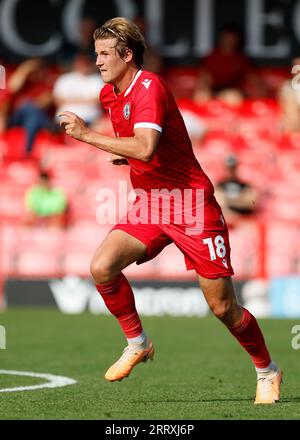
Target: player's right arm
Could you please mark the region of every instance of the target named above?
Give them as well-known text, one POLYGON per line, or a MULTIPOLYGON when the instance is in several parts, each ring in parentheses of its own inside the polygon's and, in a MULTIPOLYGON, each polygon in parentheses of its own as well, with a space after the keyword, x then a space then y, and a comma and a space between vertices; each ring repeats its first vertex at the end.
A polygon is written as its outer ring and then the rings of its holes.
POLYGON ((60 123, 64 128, 67 134, 80 141, 85 142, 93 146, 109 153, 127 158, 137 159, 146 162, 151 160, 158 146, 160 135, 160 131, 152 128, 137 128, 134 132, 134 136, 130 137, 114 138, 110 136, 106 136, 91 130, 79 116, 72 112, 65 111, 58 115, 62 118, 60 123))

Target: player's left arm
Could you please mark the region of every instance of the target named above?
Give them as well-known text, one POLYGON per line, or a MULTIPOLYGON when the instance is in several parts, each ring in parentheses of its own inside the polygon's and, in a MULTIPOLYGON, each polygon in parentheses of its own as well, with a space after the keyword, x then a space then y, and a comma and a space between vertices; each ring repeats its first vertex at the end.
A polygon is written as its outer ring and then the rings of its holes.
POLYGON ((130 137, 114 138, 109 136, 105 136, 90 129, 81 118, 72 112, 65 111, 65 112, 60 113, 61 120, 60 124, 64 127, 66 133, 72 137, 80 141, 85 142, 109 153, 127 158, 137 159, 146 162, 151 160, 157 148, 160 136, 160 132, 158 130, 151 128, 136 128, 134 131, 134 136, 130 137))

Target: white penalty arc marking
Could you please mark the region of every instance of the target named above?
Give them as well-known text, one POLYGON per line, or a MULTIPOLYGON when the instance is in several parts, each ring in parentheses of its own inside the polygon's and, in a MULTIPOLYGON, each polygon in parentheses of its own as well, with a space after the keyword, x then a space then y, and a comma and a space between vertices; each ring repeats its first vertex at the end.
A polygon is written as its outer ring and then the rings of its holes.
POLYGON ((78 383, 73 379, 67 377, 48 374, 28 372, 21 371, 7 370, 0 370, 0 375, 3 374, 9 375, 24 376, 37 378, 41 378, 47 380, 48 382, 42 384, 29 386, 9 388, 4 388, 0 389, 0 393, 3 392, 7 392, 26 391, 35 390, 45 388, 53 388, 62 387, 78 383))

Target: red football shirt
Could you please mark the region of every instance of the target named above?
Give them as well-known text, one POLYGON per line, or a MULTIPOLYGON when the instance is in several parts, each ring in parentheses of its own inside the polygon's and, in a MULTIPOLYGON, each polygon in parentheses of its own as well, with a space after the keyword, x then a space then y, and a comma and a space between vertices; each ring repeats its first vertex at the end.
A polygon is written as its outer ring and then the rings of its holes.
POLYGON ((202 169, 194 155, 191 143, 185 125, 174 98, 163 79, 153 73, 140 70, 130 85, 123 93, 116 95, 112 84, 108 84, 101 89, 100 98, 103 107, 109 112, 116 137, 133 137, 135 128, 144 127, 153 128, 161 133, 157 150, 149 163, 134 159, 128 159, 130 167, 130 178, 134 189, 142 189, 149 193, 154 189, 160 190, 164 188, 170 191, 177 188, 181 190, 188 189, 203 189, 205 201, 214 193, 213 185, 202 169))

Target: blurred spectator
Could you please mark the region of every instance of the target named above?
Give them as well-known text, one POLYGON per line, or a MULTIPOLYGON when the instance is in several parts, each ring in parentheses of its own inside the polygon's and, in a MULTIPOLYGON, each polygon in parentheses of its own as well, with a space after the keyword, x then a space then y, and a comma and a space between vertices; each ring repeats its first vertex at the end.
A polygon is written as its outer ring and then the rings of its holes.
POLYGON ((250 60, 243 51, 242 46, 243 40, 241 31, 235 25, 225 25, 218 36, 217 47, 202 60, 200 71, 195 93, 195 100, 199 102, 204 99, 209 99, 211 95, 215 95, 222 91, 227 90, 231 91, 235 95, 233 99, 236 99, 236 94, 251 90, 252 97, 264 96, 265 92, 265 88, 262 81, 257 76, 250 60))
POLYGON ((61 227, 65 226, 66 220, 66 216, 68 205, 66 196, 63 190, 52 186, 49 174, 41 170, 38 183, 29 188, 26 192, 24 199, 25 211, 26 209, 25 223, 29 226, 46 226, 61 227))
POLYGON ((87 54, 79 54, 75 56, 73 64, 73 70, 60 76, 57 80, 54 86, 53 94, 56 106, 57 106, 57 114, 66 110, 74 112, 88 124, 94 123, 99 117, 101 113, 99 99, 100 91, 103 85, 103 82, 99 73, 95 69, 95 65, 92 59, 87 54))
POLYGON ((146 49, 144 57, 143 70, 149 71, 157 74, 163 76, 164 72, 163 73, 164 68, 163 59, 155 49, 154 47, 148 45, 146 49))
POLYGON ((207 124, 205 123, 205 119, 198 114, 196 109, 186 107, 179 102, 179 107, 180 111, 185 123, 186 128, 193 144, 197 144, 203 140, 208 130, 207 124))
MULTIPOLYGON (((158 48, 151 46, 148 43, 144 55, 143 70, 149 71, 164 76, 164 66, 163 59, 159 53, 158 48)), ((141 16, 137 16, 134 20, 134 22, 140 29, 145 37, 147 33, 147 24, 145 19, 141 16)))
POLYGON ((225 219, 229 226, 233 226, 239 220, 245 216, 255 213, 256 209, 256 204, 258 197, 256 190, 249 184, 240 179, 237 172, 237 161, 235 156, 230 155, 226 157, 225 165, 226 167, 226 173, 225 178, 218 182, 215 189, 215 193, 217 200, 221 206, 225 219))
POLYGON ((84 17, 81 21, 79 26, 79 30, 78 41, 74 44, 66 42, 63 45, 57 56, 57 63, 62 66, 67 67, 73 63, 75 56, 79 54, 79 53, 84 54, 94 59, 95 57, 95 50, 93 34, 95 30, 98 26, 97 22, 94 18, 90 17, 84 17))
POLYGON ((40 129, 45 128, 50 130, 55 129, 50 117, 53 102, 52 97, 52 76, 47 74, 46 65, 42 59, 29 59, 20 64, 12 74, 7 82, 7 89, 5 99, 1 102, 0 132, 4 132, 6 128, 18 126, 24 127, 26 131, 26 143, 24 147, 26 154, 30 154, 32 150, 35 138, 40 129))
MULTIPOLYGON (((282 111, 282 127, 285 132, 289 133, 300 132, 300 89, 299 82, 297 82, 297 87, 293 86, 293 82, 289 79, 283 83, 282 87, 279 91, 279 101, 282 111)), ((300 66, 300 58, 295 58, 293 61, 293 66, 300 66)))

